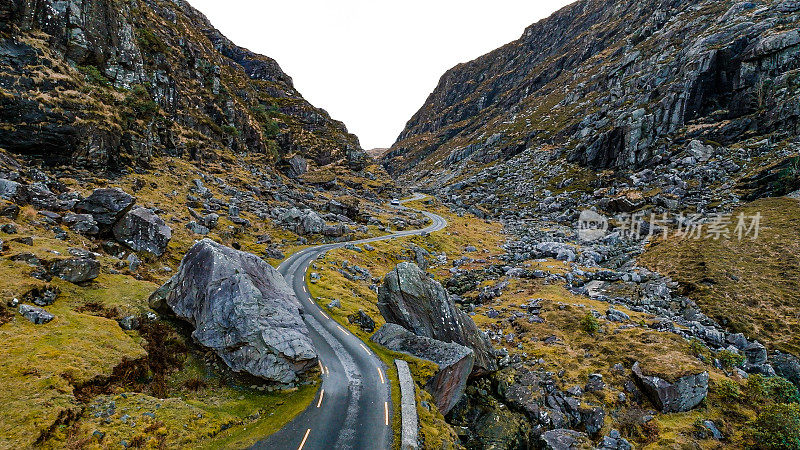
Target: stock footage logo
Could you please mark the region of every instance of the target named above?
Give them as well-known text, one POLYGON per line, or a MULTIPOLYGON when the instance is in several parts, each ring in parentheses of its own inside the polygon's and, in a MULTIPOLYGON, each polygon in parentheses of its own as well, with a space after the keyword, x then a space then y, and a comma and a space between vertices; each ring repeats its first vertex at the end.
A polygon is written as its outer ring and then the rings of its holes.
POLYGON ((583 210, 580 214, 578 221, 578 235, 579 239, 585 242, 591 242, 602 238, 606 236, 608 231, 608 219, 604 216, 594 211, 588 210, 583 210))

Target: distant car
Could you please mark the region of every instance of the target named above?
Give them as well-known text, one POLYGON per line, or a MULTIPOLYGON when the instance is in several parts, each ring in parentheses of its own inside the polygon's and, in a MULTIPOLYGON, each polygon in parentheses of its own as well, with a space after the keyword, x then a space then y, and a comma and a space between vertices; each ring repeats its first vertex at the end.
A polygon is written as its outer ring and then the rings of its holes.
POLYGON ((400 206, 400 202, 397 198, 391 200, 391 205, 398 206, 400 206))

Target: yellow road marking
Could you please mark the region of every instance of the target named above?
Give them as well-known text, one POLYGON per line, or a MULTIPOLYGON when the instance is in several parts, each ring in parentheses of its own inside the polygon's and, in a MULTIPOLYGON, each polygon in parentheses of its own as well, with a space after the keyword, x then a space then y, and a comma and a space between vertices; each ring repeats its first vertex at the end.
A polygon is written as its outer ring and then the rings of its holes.
POLYGON ((389 417, 388 406, 388 402, 385 402, 384 405, 385 419, 385 423, 388 427, 389 423, 389 417))
POLYGON ((299 447, 298 446, 298 450, 302 450, 307 440, 311 430, 310 431, 310 427, 306 432, 304 437, 299 447))

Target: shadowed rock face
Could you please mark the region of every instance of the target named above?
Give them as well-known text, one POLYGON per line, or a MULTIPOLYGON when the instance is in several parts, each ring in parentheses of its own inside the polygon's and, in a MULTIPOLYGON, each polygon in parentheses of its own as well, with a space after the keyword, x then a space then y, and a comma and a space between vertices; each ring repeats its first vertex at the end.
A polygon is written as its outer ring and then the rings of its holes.
POLYGON ((708 384, 709 376, 708 372, 685 376, 672 383, 657 376, 645 375, 637 361, 632 368, 635 379, 658 409, 664 412, 682 412, 689 411, 700 403, 706 396, 708 392, 708 384))
POLYGON ((490 342, 468 315, 456 307, 441 284, 431 278, 414 263, 404 262, 397 265, 395 269, 387 274, 378 293, 378 308, 387 322, 400 325, 416 334, 446 342, 454 342, 470 348, 475 352, 475 365, 472 375, 476 375, 497 370, 497 365, 490 342))
POLYGON ((391 350, 406 353, 436 363, 439 369, 433 377, 426 381, 425 389, 433 395, 437 407, 442 414, 447 414, 462 397, 469 375, 472 370, 475 358, 474 353, 470 348, 454 343, 447 343, 426 337, 418 336, 396 324, 387 323, 383 326, 372 336, 371 340, 391 350))
POLYGON ((255 255, 229 248, 205 238, 193 246, 185 256, 175 276, 150 297, 152 308, 169 311, 192 324, 195 329, 191 336, 200 344, 212 349, 235 371, 248 373, 266 380, 283 383, 292 383, 317 365, 317 356, 302 316, 300 303, 283 278, 276 270, 255 255))

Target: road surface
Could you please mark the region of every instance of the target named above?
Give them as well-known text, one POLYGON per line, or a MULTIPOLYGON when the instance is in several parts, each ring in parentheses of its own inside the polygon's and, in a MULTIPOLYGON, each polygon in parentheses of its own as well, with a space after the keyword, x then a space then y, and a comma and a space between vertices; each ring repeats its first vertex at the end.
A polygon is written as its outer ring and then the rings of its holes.
MULTIPOLYGON (((437 231, 447 226, 447 221, 440 216, 424 211, 418 211, 431 219, 431 225, 423 229, 397 232, 393 234, 362 240, 315 246, 296 253, 283 262, 278 269, 295 292, 304 309, 304 317, 320 361, 322 372, 322 386, 315 399, 308 408, 276 433, 257 443, 253 448, 274 450, 281 449, 299 450, 336 449, 387 449, 391 446, 392 432, 391 427, 392 411, 390 388, 383 363, 361 340, 334 321, 312 300, 308 292, 305 277, 308 268, 315 259, 324 252, 343 247, 349 243, 356 245, 437 231)), ((423 199, 424 195, 416 194, 400 203, 423 199)))

